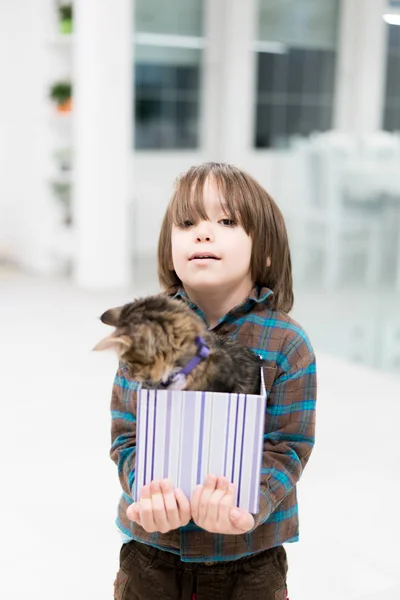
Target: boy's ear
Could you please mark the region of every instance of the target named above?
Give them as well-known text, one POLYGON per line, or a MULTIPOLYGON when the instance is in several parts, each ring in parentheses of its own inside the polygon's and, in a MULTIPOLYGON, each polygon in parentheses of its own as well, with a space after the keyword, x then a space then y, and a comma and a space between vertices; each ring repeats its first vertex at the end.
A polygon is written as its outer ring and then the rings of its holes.
POLYGON ((127 336, 118 336, 115 331, 114 333, 100 341, 93 349, 94 351, 113 350, 116 352, 119 357, 122 355, 123 351, 130 347, 131 342, 127 336))
POLYGON ((271 259, 268 255, 267 260, 267 267, 270 267, 271 265, 271 259))

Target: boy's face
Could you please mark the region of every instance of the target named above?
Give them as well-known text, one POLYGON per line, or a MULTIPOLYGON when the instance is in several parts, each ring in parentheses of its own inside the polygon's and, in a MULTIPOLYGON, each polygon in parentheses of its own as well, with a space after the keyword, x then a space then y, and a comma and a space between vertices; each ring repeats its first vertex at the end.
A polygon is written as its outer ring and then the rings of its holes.
POLYGON ((209 221, 200 220, 196 223, 186 222, 185 226, 173 226, 171 239, 172 247, 172 257, 174 269, 187 290, 199 292, 225 291, 229 292, 243 289, 245 295, 252 287, 250 268, 252 241, 240 224, 233 223, 221 207, 221 199, 213 180, 209 179, 204 184, 204 205, 209 221))

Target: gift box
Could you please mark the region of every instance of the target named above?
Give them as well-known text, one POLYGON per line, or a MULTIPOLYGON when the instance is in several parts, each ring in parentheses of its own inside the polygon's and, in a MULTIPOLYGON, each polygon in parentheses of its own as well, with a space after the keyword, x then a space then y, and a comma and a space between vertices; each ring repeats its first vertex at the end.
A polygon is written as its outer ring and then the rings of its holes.
POLYGON ((227 477, 236 487, 236 505, 254 515, 259 509, 260 480, 266 400, 264 378, 262 368, 260 395, 233 393, 138 389, 137 394, 136 474, 133 495, 135 501, 139 500, 142 487, 155 479, 170 478, 175 488, 180 487, 188 498, 197 484, 203 483, 208 473, 227 477))

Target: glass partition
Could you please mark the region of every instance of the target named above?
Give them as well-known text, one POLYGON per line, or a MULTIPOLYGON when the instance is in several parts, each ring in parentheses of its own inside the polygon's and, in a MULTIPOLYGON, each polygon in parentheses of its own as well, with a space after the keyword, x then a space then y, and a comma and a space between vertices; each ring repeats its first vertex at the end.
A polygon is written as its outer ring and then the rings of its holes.
POLYGON ((135 149, 186 149, 198 147, 199 141, 202 50, 204 46, 203 29, 203 0, 175 0, 168 2, 157 0, 136 0, 135 7, 135 149))
POLYGON ((339 9, 339 0, 259 0, 259 19, 258 38, 255 44, 257 55, 257 104, 254 143, 257 148, 279 147, 286 146, 290 137, 297 134, 307 135, 315 131, 325 131, 331 128, 333 109, 339 9))

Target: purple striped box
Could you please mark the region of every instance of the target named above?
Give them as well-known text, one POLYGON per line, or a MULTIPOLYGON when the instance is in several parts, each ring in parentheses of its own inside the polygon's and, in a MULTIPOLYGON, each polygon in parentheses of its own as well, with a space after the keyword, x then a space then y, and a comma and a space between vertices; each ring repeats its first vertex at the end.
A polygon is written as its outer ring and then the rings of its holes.
POLYGON ((262 374, 260 395, 252 395, 206 392, 151 390, 139 389, 137 407, 136 474, 133 497, 135 501, 139 500, 142 486, 155 479, 170 478, 175 487, 180 487, 189 498, 195 486, 203 482, 207 474, 224 475, 236 485, 236 505, 254 514, 259 511, 259 495, 266 397, 264 381, 262 374))

